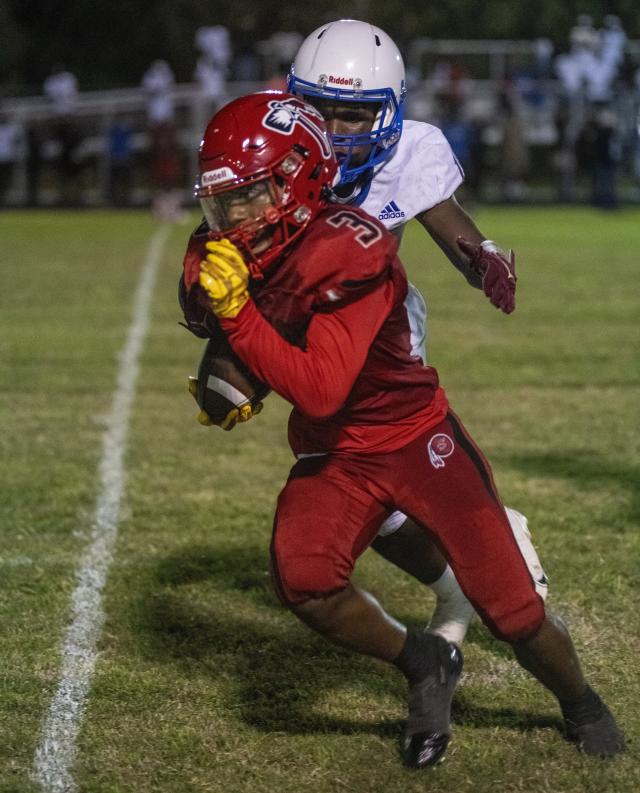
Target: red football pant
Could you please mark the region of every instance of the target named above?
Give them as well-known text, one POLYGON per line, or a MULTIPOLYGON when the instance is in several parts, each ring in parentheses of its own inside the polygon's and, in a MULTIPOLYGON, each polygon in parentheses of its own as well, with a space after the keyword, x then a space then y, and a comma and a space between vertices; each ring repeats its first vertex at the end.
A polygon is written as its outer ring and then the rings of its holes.
POLYGON ((344 588, 348 583, 356 560, 374 539, 383 520, 395 509, 401 509, 434 538, 448 559, 465 594, 495 636, 512 641, 534 633, 544 618, 544 605, 511 530, 488 463, 455 414, 450 412, 445 420, 408 445, 392 453, 377 455, 332 454, 299 459, 278 499, 271 550, 274 585, 286 605, 327 596, 344 588))

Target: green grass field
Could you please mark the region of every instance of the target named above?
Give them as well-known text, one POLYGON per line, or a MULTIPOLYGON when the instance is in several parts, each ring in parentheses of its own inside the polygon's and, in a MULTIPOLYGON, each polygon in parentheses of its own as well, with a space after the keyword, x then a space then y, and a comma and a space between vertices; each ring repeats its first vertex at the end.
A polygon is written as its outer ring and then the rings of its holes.
MULTIPOLYGON (((481 209, 476 218, 486 234, 518 250, 518 310, 506 318, 466 284, 416 226, 406 232, 402 254, 411 277, 429 298, 429 359, 437 366, 454 407, 491 460, 505 502, 526 513, 551 583, 550 606, 568 622, 589 677, 611 705, 631 742, 628 753, 609 763, 586 759, 562 739, 554 700, 516 665, 507 649, 475 623, 465 644, 465 671, 454 702, 454 736, 445 764, 429 772, 409 772, 400 762, 399 745, 405 709, 403 680, 391 667, 330 647, 279 607, 268 583, 268 545, 274 501, 292 461, 285 440, 286 404, 272 394, 259 418, 229 433, 198 426, 185 378, 194 371, 202 344, 177 325, 176 282, 189 227, 174 227, 162 259, 129 434, 126 493, 115 556, 104 591, 105 624, 99 639, 100 654, 78 734, 73 776, 82 793, 327 793, 331 792, 570 793, 640 790, 638 658, 640 654, 640 390, 638 256, 640 233, 637 209, 604 214, 587 209, 481 209)), ((146 213, 1 213, 0 370, 0 792, 38 791, 31 769, 43 719, 60 679, 60 651, 78 567, 93 521, 103 434, 132 310, 133 295, 155 225, 146 213)), ((427 622, 434 601, 430 592, 367 551, 355 575, 394 615, 417 627, 427 622)))

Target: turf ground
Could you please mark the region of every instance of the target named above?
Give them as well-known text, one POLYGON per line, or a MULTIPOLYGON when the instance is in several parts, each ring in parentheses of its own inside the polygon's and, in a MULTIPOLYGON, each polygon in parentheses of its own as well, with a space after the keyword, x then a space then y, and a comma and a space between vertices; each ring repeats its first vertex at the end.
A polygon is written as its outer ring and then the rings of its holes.
MULTIPOLYGON (((505 318, 462 281, 418 228, 408 228, 402 254, 412 278, 430 297, 429 351, 455 408, 490 458, 505 502, 526 513, 551 583, 550 605, 569 625, 589 677, 609 702, 631 740, 629 753, 608 764, 584 758, 562 740, 556 703, 512 661, 509 652, 476 623, 465 642, 466 669, 454 703, 454 736, 445 764, 421 774, 402 768, 397 750, 405 711, 403 682, 393 669, 328 646, 278 606, 268 583, 268 541, 274 500, 291 464, 285 436, 286 404, 270 395, 261 417, 229 433, 198 426, 184 380, 195 368, 201 343, 179 327, 174 285, 189 226, 173 228, 161 264, 128 439, 126 491, 115 556, 104 591, 105 624, 98 643, 100 653, 78 735, 73 777, 82 793, 306 793, 399 791, 572 793, 640 790, 638 658, 640 654, 640 398, 638 257, 640 230, 637 209, 611 213, 564 209, 485 209, 476 213, 480 227, 518 251, 518 310, 505 318)), ((142 263, 156 226, 144 213, 36 213, 0 214, 0 491, 0 792, 38 791, 31 770, 46 711, 60 680, 60 650, 78 567, 93 519, 103 436, 142 263)), ((356 578, 408 624, 424 625, 433 604, 431 593, 368 552, 360 562, 356 578)))

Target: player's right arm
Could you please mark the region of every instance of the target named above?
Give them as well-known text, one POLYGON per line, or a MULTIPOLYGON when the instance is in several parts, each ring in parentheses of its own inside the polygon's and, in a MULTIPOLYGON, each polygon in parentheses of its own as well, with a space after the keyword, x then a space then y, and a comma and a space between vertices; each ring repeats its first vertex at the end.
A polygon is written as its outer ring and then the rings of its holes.
POLYGON ((417 134, 412 161, 404 168, 410 168, 408 177, 402 181, 409 196, 413 193, 413 205, 424 207, 414 215, 453 264, 465 277, 472 286, 482 289, 492 304, 506 313, 511 313, 515 307, 515 286, 516 282, 513 255, 507 256, 492 242, 486 239, 471 217, 456 200, 455 191, 460 185, 464 175, 460 166, 442 132, 434 127, 425 124, 413 127, 413 133, 417 134), (418 176, 412 176, 412 168, 419 168, 418 176))
POLYGON ((301 349, 288 343, 262 316, 250 298, 236 317, 221 318, 220 322, 235 351, 257 376, 304 414, 314 419, 322 419, 332 415, 342 408, 366 360, 370 347, 393 305, 395 294, 393 283, 389 280, 361 298, 330 313, 314 315, 307 331, 305 348, 301 349))
POLYGON ((453 196, 419 215, 418 219, 454 265, 463 273, 472 286, 482 289, 493 305, 509 315, 515 308, 515 292, 516 288, 515 259, 513 252, 506 254, 493 242, 485 238, 470 217, 453 196))
MULTIPOLYGON (((225 241, 206 243, 206 261, 201 262, 199 282, 209 296, 211 310, 217 317, 235 352, 255 375, 306 415, 320 420, 334 414, 343 407, 363 367, 373 342, 400 295, 406 281, 394 279, 393 266, 398 242, 383 227, 360 210, 344 207, 331 207, 326 209, 310 227, 303 242, 279 266, 285 270, 277 294, 295 295, 295 302, 308 321, 303 348, 291 343, 278 331, 278 308, 266 319, 248 292, 249 271, 238 250, 225 241)), ((257 296, 258 306, 264 291, 269 289, 269 281, 257 296)))
POLYGON ((473 244, 480 244, 486 239, 469 214, 460 205, 453 194, 451 197, 439 203, 417 216, 417 219, 438 245, 452 263, 464 276, 469 283, 476 288, 481 288, 482 280, 479 274, 470 267, 469 258, 458 245, 458 237, 462 237, 473 244))

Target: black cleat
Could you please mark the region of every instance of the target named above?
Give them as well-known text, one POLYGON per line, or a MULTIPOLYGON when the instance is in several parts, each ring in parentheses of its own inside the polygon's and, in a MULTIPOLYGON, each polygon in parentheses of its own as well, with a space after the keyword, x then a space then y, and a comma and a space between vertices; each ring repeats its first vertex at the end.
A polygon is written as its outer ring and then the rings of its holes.
POLYGON ((581 751, 586 755, 603 758, 608 758, 626 750, 625 738, 608 708, 604 705, 604 709, 601 716, 597 720, 583 724, 577 724, 568 719, 565 719, 566 736, 568 740, 577 743, 581 751))
POLYGON ((410 687, 409 696, 409 715, 406 727, 404 743, 404 762, 410 767, 419 769, 435 765, 443 760, 450 736, 450 713, 453 694, 462 670, 463 658, 461 651, 455 644, 447 642, 439 636, 424 634, 430 645, 426 648, 430 663, 430 671, 424 679, 410 687))
POLYGON ((404 758, 407 766, 418 769, 436 765, 444 760, 444 755, 449 742, 449 733, 419 733, 405 737, 404 752, 404 758))

